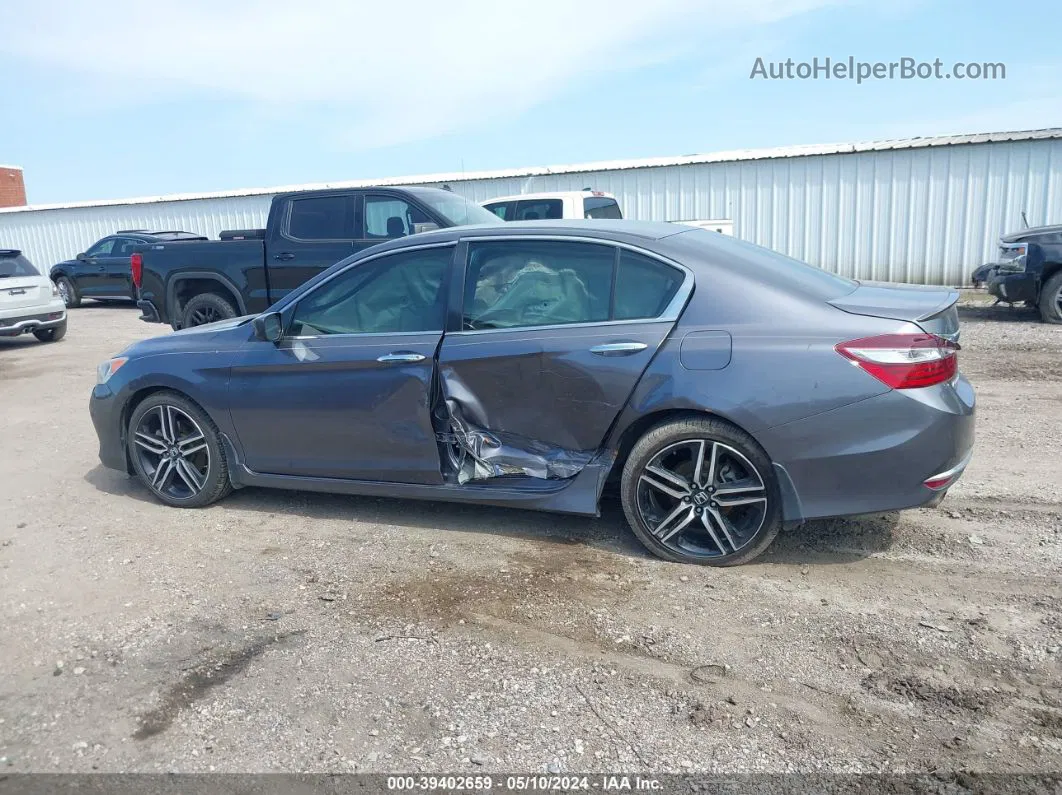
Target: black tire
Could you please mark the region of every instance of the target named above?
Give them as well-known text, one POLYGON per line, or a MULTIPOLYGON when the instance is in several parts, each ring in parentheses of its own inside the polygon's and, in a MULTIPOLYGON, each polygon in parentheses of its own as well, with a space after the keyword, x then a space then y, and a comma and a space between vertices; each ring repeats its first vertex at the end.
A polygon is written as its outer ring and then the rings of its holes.
POLYGON ((204 507, 226 496, 231 490, 228 463, 222 446, 220 433, 211 418, 198 405, 177 392, 165 391, 152 394, 137 406, 131 415, 127 429, 127 449, 136 476, 159 500, 170 506, 188 508, 204 507), (172 436, 179 440, 181 430, 188 432, 185 437, 198 444, 194 437, 194 429, 201 433, 205 448, 188 456, 179 456, 196 467, 195 472, 203 477, 201 486, 193 492, 188 479, 175 462, 169 470, 159 471, 167 461, 177 461, 167 451, 153 452, 145 446, 173 449, 176 445, 166 439, 166 432, 152 433, 152 426, 166 411, 177 420, 171 421, 177 430, 172 436), (193 429, 189 419, 198 427, 193 429), (157 486, 156 475, 161 475, 157 486))
POLYGON ((64 322, 58 326, 33 332, 34 336, 41 342, 58 342, 65 336, 67 329, 67 323, 64 322))
POLYGON ((204 293, 191 298, 183 309, 181 328, 187 328, 237 317, 237 310, 227 299, 214 293, 204 293))
POLYGON ((68 308, 78 308, 81 304, 82 298, 74 283, 70 279, 65 276, 61 276, 54 280, 64 298, 64 302, 68 308))
MULTIPOLYGON (((729 423, 716 418, 692 418, 667 422, 651 428, 636 442, 624 466, 621 482, 621 500, 626 517, 634 533, 648 550, 665 560, 714 566, 732 566, 750 562, 765 551, 781 529, 782 517, 780 492, 770 459, 752 437, 729 423), (688 467, 689 481, 694 481, 696 452, 699 448, 702 461, 706 450, 711 450, 715 463, 710 484, 702 466, 700 485, 691 486, 690 497, 671 496, 647 484, 661 481, 644 469, 651 464, 656 472, 663 469, 672 475, 679 473, 656 462, 681 459, 688 452, 690 457, 678 466, 688 467), (688 522, 683 529, 661 540, 650 525, 646 515, 654 510, 670 517, 680 513, 688 503, 691 514, 680 514, 677 524, 688 522), (724 491, 739 491, 749 497, 745 504, 724 505, 721 500, 735 502, 743 498, 735 493, 722 496, 724 491)), ((656 530, 662 534, 667 533, 665 519, 658 522, 656 530)), ((664 481, 665 486, 675 487, 675 483, 664 481)))
POLYGON ((1048 279, 1041 290, 1039 301, 1039 309, 1042 320, 1047 323, 1056 324, 1062 324, 1062 269, 1048 279))

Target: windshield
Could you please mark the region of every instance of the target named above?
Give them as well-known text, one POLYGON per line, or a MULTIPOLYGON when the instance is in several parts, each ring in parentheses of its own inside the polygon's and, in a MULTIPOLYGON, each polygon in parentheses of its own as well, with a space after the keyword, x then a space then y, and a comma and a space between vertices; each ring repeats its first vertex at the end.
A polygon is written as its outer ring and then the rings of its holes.
POLYGON ((417 197, 455 226, 475 224, 490 224, 501 225, 505 222, 490 211, 456 194, 431 192, 417 193, 417 197))
POLYGON ((29 260, 18 252, 12 252, 0 252, 0 278, 32 276, 39 276, 39 273, 29 260))

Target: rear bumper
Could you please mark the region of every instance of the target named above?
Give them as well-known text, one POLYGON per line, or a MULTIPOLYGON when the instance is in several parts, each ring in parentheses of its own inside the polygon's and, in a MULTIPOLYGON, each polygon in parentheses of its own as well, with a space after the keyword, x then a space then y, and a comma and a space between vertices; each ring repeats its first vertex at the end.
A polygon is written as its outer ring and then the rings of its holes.
POLYGON ((139 319, 145 322, 150 322, 155 323, 162 322, 157 309, 151 301, 145 300, 139 300, 135 303, 142 313, 139 319))
POLYGON ((958 480, 970 459, 974 444, 975 398, 972 386, 961 376, 950 384, 918 390, 893 391, 818 415, 761 432, 758 437, 773 461, 789 475, 802 516, 785 516, 786 521, 883 512, 939 503, 944 492, 958 480), (934 490, 925 482, 949 473, 954 475, 934 490))
POLYGON ((0 336, 17 336, 21 334, 63 326, 68 322, 65 307, 60 310, 32 313, 32 311, 9 317, 0 317, 0 336))
POLYGON ((99 439, 99 457, 102 464, 106 467, 123 471, 128 471, 121 419, 121 407, 116 396, 107 385, 96 385, 93 390, 89 405, 90 416, 99 439))

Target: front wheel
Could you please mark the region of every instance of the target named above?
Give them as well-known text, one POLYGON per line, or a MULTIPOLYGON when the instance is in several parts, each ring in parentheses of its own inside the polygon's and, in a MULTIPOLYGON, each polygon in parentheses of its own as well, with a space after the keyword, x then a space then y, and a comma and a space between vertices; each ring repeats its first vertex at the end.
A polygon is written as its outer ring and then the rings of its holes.
POLYGON ((1044 322, 1055 324, 1062 324, 1062 269, 1051 277, 1044 285, 1041 291, 1039 302, 1039 311, 1044 322))
POLYGON ((81 302, 81 297, 76 287, 70 279, 64 276, 60 276, 56 281, 56 286, 67 308, 75 308, 80 306, 81 302))
POLYGON ((211 419, 202 409, 180 394, 166 391, 152 394, 136 407, 130 418, 127 434, 128 451, 136 475, 162 502, 175 507, 203 507, 225 496, 231 489, 227 463, 222 449, 220 433, 211 419))
POLYGON ((676 420, 652 428, 634 445, 622 473, 621 497, 625 515, 636 536, 654 554, 666 560, 716 566, 730 566, 749 562, 764 552, 779 532, 782 520, 779 488, 768 456, 750 436, 728 423, 714 418, 676 420))

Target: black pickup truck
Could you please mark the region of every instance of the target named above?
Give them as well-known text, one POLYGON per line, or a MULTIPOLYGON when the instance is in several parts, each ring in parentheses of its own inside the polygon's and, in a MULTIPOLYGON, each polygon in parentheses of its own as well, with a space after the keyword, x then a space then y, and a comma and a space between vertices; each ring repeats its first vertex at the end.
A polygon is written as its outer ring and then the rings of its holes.
POLYGON ((1011 305, 1022 302, 1027 306, 1038 308, 1043 322, 1062 325, 1062 225, 1027 228, 1001 237, 999 259, 976 269, 970 277, 975 286, 985 285, 991 295, 996 296, 997 304, 1002 302, 1011 305))
POLYGON ((436 228, 470 224, 505 224, 495 214, 447 190, 431 188, 393 188, 387 187, 304 191, 280 194, 273 198, 265 229, 224 231, 218 241, 164 241, 138 247, 131 258, 132 278, 138 290, 142 321, 169 323, 175 330, 260 311, 326 268, 356 252, 380 242, 436 228))

